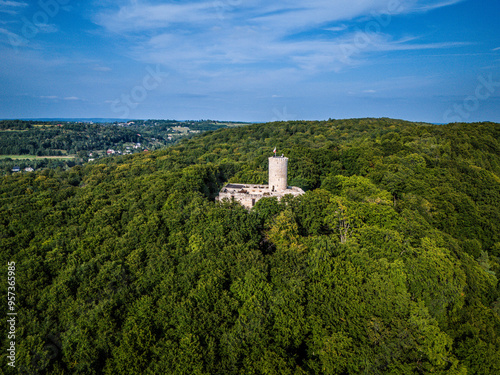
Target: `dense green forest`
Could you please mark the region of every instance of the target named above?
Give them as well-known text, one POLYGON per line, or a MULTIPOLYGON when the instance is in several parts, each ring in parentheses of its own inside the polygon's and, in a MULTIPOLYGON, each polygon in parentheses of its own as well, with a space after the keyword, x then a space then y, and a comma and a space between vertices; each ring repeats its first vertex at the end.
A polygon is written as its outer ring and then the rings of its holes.
MULTIPOLYGON (((18 313, 15 329, 16 369, 11 368, 3 354, 0 368, 7 374, 481 374, 500 374, 500 298, 498 282, 500 249, 500 125, 492 123, 429 125, 386 119, 363 119, 269 123, 207 132, 160 151, 109 158, 65 171, 50 170, 0 177, 0 254, 4 270, 1 295, 7 296, 7 263, 15 262, 15 308, 18 313), (234 202, 213 200, 225 182, 267 183, 267 160, 275 146, 289 158, 289 185, 301 186, 307 193, 297 198, 262 198, 251 211, 234 202)), ((8 319, 1 319, 1 332, 9 332, 8 319)), ((6 297, 1 312, 7 317, 6 297)), ((9 343, 5 333, 2 343, 9 343)))
POLYGON ((197 133, 244 124, 225 123, 209 120, 192 121, 158 120, 137 120, 120 123, 90 123, 74 122, 40 121, 4 120, 0 122, 0 174, 11 173, 12 169, 17 166, 21 169, 32 168, 36 170, 48 168, 58 168, 66 169, 106 155, 107 150, 111 149, 119 154, 130 154, 146 150, 150 151, 174 144, 181 138, 188 138, 197 133))
POLYGON ((21 129, 16 127, 12 128, 8 125, 9 121, 5 121, 0 125, 2 128, 0 142, 0 155, 25 155, 48 156, 58 156, 66 154, 77 154, 83 151, 82 156, 87 156, 88 152, 92 150, 105 150, 113 147, 120 143, 135 142, 140 142, 141 138, 134 129, 128 129, 97 124, 71 123, 63 124, 43 123, 35 125, 30 122, 25 122, 25 128, 21 129))

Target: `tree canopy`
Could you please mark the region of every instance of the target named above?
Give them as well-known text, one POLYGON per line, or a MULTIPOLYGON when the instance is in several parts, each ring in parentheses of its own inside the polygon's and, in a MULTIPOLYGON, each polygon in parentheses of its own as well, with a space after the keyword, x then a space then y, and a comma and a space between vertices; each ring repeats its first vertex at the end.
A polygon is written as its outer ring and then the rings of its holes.
MULTIPOLYGON (((4 355, 0 364, 5 373, 80 374, 496 374, 500 373, 500 298, 498 280, 500 249, 500 125, 494 123, 431 125, 387 119, 354 119, 346 120, 280 122, 211 131, 160 151, 104 159, 65 171, 51 170, 0 177, 0 255, 3 263, 16 262, 17 297, 16 370, 9 368, 4 355), (289 158, 289 183, 307 190, 301 197, 262 198, 251 211, 234 202, 214 200, 224 182, 267 183, 267 159, 275 147, 289 158)), ((3 295, 7 295, 7 282, 0 283, 3 295)), ((6 318, 0 326, 7 333, 6 318)))

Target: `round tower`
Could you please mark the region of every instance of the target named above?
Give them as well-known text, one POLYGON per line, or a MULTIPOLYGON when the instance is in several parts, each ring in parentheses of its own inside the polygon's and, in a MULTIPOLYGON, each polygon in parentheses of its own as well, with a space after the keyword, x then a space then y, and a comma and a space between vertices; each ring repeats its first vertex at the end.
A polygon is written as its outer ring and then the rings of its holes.
POLYGON ((278 191, 282 191, 287 189, 287 173, 288 157, 269 157, 269 189, 271 192, 278 191))

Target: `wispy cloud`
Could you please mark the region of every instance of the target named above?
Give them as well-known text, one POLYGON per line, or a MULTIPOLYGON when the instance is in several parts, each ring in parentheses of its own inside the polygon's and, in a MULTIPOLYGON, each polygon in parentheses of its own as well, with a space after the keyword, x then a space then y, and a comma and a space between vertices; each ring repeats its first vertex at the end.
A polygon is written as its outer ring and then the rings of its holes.
MULTIPOLYGON (((135 42, 132 52, 136 58, 147 63, 162 63, 182 70, 193 69, 210 71, 214 65, 221 67, 232 65, 264 64, 271 69, 292 68, 310 70, 322 69, 335 70, 354 63, 353 56, 345 57, 345 50, 353 41, 353 32, 345 23, 359 17, 372 17, 377 14, 390 14, 423 12, 454 4, 463 0, 433 1, 412 0, 399 3, 395 6, 393 1, 383 0, 339 0, 334 2, 327 0, 311 0, 306 3, 296 0, 281 1, 277 3, 260 0, 248 0, 233 6, 231 2, 197 1, 175 2, 158 4, 138 0, 126 2, 116 10, 107 9, 95 15, 94 21, 105 29, 135 42), (220 3, 224 11, 223 18, 220 17, 220 3), (330 32, 329 36, 320 35, 326 31, 330 32)), ((461 43, 416 43, 410 39, 397 40, 382 32, 368 36, 372 39, 362 52, 416 50, 421 49, 458 47, 461 43)))
POLYGON ((457 4, 458 3, 465 1, 466 0, 448 0, 444 1, 442 0, 439 0, 435 1, 431 1, 427 3, 429 4, 423 4, 415 7, 415 11, 426 12, 445 7, 457 4))
POLYGON ((102 72, 109 72, 113 70, 110 67, 97 65, 93 67, 94 72, 95 71, 102 72))
POLYGON ((0 13, 3 13, 11 15, 18 15, 21 10, 21 8, 24 8, 28 6, 28 4, 24 2, 12 1, 0 1, 0 13))
POLYGON ((40 32, 45 33, 54 33, 59 32, 59 28, 57 25, 53 24, 37 24, 37 27, 40 32))
POLYGON ((12 1, 0 1, 0 7, 27 7, 28 5, 28 4, 24 2, 12 1))
POLYGON ((0 34, 2 34, 13 37, 17 36, 17 35, 8 30, 4 28, 0 28, 0 34))
POLYGON ((75 96, 62 97, 54 95, 47 95, 45 96, 39 96, 40 99, 42 99, 54 101, 64 100, 65 101, 79 101, 84 100, 80 98, 75 96))
POLYGON ((210 15, 215 16, 215 10, 214 3, 210 1, 179 4, 162 4, 156 5, 146 4, 136 1, 131 1, 130 4, 123 6, 116 12, 111 10, 107 10, 96 15, 95 19, 96 23, 100 24, 109 30, 115 32, 137 32, 154 29, 163 29, 171 26, 174 24, 189 24, 203 22, 208 22, 210 15))
MULTIPOLYGON (((407 13, 428 11, 442 7, 453 5, 464 0, 409 0, 405 1, 379 0, 339 0, 335 1, 325 0, 310 0, 306 2, 295 0, 288 0, 276 2, 270 2, 262 0, 249 0, 237 2, 226 0, 215 1, 211 0, 187 0, 182 3, 174 2, 154 4, 149 1, 131 0, 119 6, 118 10, 106 8, 94 16, 95 21, 110 31, 119 32, 139 32, 147 30, 167 29, 175 25, 180 26, 188 24, 192 26, 202 26, 213 25, 215 20, 236 25, 246 25, 256 27, 265 26, 269 31, 297 29, 317 26, 329 22, 334 22, 342 20, 350 20, 357 17, 376 14, 390 14, 407 13)), ((332 28, 339 28, 338 24, 332 28)))
MULTIPOLYGON (((26 46, 27 42, 27 40, 19 35, 11 31, 4 28, 0 28, 0 35, 4 34, 6 38, 4 38, 0 39, 0 44, 6 45, 10 47, 11 49, 13 42, 17 46, 26 46)), ((5 53, 5 51, 2 52, 5 53)))
POLYGON ((11 9, 4 9, 0 8, 0 13, 4 13, 6 14, 13 15, 13 16, 18 14, 19 12, 16 11, 11 9))
POLYGON ((348 28, 347 25, 339 25, 341 26, 329 27, 328 27, 323 30, 327 31, 336 32, 340 32, 346 30, 348 28))
MULTIPOLYGON (((401 113, 401 102, 395 103, 394 98, 431 98, 435 92, 445 95, 458 93, 479 69, 498 71, 499 45, 492 44, 491 35, 498 35, 494 16, 500 8, 496 3, 486 9, 474 1, 448 0, 117 0, 64 1, 72 8, 67 10, 59 0, 0 0, 0 87, 4 88, 0 108, 4 115, 15 116, 17 110, 49 112, 99 111, 109 115, 112 102, 105 101, 127 95, 141 85, 146 67, 161 66, 161 71, 170 73, 164 85, 159 85, 138 108, 134 116, 228 117, 264 120, 275 115, 281 118, 289 117, 287 110, 303 118, 336 115, 388 115, 401 113), (43 7, 39 5, 53 3, 61 5, 57 16, 42 17, 43 7), (468 15, 470 27, 462 28, 458 11, 468 15), (25 106, 26 98, 13 100, 21 91, 29 93, 30 106, 25 106), (352 112, 344 111, 351 105, 352 112), (396 112, 385 112, 393 107, 396 112)), ((408 100, 408 110, 427 114, 431 111, 420 102, 408 100)), ((439 106, 429 99, 429 108, 439 106)))
POLYGON ((364 45, 359 50, 355 43, 357 39, 356 32, 346 32, 330 38, 315 38, 311 40, 301 40, 294 39, 286 40, 276 39, 270 34, 256 31, 247 27, 239 27, 232 30, 230 35, 219 37, 215 35, 220 31, 212 31, 212 38, 205 36, 195 40, 186 35, 161 34, 151 38, 147 43, 135 47, 135 55, 146 63, 165 64, 175 69, 201 72, 212 70, 213 66, 220 67, 227 73, 227 67, 231 66, 235 69, 241 68, 247 70, 254 66, 255 70, 262 69, 260 65, 265 64, 267 71, 278 70, 285 68, 302 70, 308 72, 333 71, 363 63, 360 59, 365 55, 377 52, 390 52, 456 48, 467 44, 462 42, 446 42, 422 43, 417 37, 397 39, 386 33, 363 34, 366 40, 364 45), (354 49, 355 53, 347 53, 354 49))

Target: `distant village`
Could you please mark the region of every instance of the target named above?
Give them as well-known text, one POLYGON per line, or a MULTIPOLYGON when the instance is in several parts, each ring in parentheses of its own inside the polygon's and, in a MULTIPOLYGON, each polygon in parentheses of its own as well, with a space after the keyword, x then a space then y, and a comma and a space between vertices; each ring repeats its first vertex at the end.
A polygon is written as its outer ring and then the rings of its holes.
MULTIPOLYGON (((47 163, 39 163, 43 160, 50 161, 49 165, 56 165, 58 160, 69 165, 83 164, 89 162, 93 162, 104 157, 130 155, 141 152, 149 152, 174 143, 180 139, 198 134, 208 130, 215 130, 222 127, 244 125, 242 124, 213 122, 209 120, 191 121, 182 122, 171 120, 138 120, 125 122, 105 123, 86 121, 78 124, 96 126, 102 126, 108 129, 113 126, 123 128, 123 132, 137 131, 134 142, 109 143, 107 148, 97 149, 89 149, 85 151, 79 151, 78 155, 64 151, 60 156, 26 155, 26 159, 14 153, 4 157, 4 172, 19 173, 29 173, 39 169, 47 169, 47 163)), ((43 126, 47 128, 64 128, 78 123, 70 122, 64 123, 54 122, 46 125, 35 125, 35 128, 43 126)), ((19 134, 24 135, 30 132, 19 134)))

